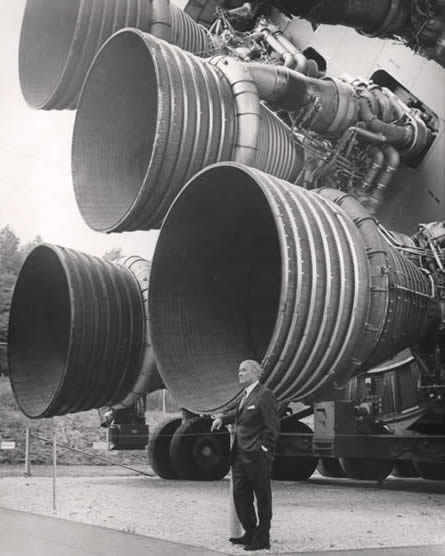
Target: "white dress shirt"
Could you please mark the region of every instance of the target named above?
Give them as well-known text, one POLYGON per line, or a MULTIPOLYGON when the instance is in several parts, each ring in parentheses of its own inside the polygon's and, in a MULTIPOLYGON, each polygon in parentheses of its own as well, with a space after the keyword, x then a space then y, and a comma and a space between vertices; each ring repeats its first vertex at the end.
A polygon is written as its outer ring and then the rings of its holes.
POLYGON ((259 384, 259 381, 256 381, 245 388, 245 397, 247 398, 255 387, 256 387, 257 384, 259 384))

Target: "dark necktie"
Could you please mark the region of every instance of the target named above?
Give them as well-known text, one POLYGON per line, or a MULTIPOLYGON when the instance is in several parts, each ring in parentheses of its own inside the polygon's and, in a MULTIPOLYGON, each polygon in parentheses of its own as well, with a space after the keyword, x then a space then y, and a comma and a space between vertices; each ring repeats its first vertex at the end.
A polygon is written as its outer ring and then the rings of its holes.
POLYGON ((246 401, 247 397, 247 390, 245 390, 245 391, 242 398, 241 399, 239 407, 239 409, 242 409, 246 401))

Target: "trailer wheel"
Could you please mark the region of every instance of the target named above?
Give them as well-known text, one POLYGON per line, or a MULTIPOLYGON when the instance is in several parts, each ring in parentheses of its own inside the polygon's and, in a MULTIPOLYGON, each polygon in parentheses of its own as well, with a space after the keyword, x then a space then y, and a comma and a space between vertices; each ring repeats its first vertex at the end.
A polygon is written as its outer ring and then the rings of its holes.
POLYGON ((414 463, 410 460, 400 460, 396 462, 396 463, 392 472, 392 476, 403 478, 411 478, 418 477, 419 473, 416 469, 414 463))
POLYGON ((339 462, 338 458, 319 458, 317 469, 321 476, 335 478, 342 478, 347 477, 345 473, 339 462))
POLYGON ((438 463, 418 460, 414 462, 414 466, 420 476, 424 479, 428 480, 445 481, 445 463, 438 463))
POLYGON ((207 481, 220 480, 228 473, 230 466, 230 434, 225 430, 210 432, 212 419, 198 417, 186 421, 175 431, 170 447, 170 454, 172 465, 176 472, 178 478, 186 480, 202 480, 207 481))
POLYGON ((181 424, 181 418, 171 418, 157 425, 149 435, 148 448, 148 457, 149 463, 156 474, 163 479, 176 479, 177 475, 171 463, 170 452, 170 446, 172 438, 175 432, 181 424))
POLYGON ((307 457, 300 457, 295 454, 301 444, 301 440, 297 440, 291 436, 287 436, 287 433, 300 433, 313 434, 311 428, 293 416, 282 419, 280 429, 280 436, 277 445, 277 451, 272 470, 272 479, 276 480, 303 481, 307 480, 313 473, 317 465, 317 458, 309 456, 307 457))
POLYGON ((365 480, 380 481, 386 478, 391 472, 394 466, 393 460, 373 459, 349 458, 340 458, 340 464, 347 476, 352 479, 361 480, 365 480))

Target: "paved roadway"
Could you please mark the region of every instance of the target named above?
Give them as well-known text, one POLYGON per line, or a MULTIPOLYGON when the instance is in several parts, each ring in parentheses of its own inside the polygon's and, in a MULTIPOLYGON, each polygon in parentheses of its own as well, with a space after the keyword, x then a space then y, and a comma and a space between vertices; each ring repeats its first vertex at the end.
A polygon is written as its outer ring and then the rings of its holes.
MULTIPOLYGON (((50 517, 0 508, 0 556, 152 556, 208 556, 224 554, 203 548, 188 546, 157 539, 50 517)), ((409 547, 318 552, 299 552, 297 556, 445 556, 445 545, 443 546, 409 547)), ((270 551, 262 551, 256 554, 270 554, 270 551)))

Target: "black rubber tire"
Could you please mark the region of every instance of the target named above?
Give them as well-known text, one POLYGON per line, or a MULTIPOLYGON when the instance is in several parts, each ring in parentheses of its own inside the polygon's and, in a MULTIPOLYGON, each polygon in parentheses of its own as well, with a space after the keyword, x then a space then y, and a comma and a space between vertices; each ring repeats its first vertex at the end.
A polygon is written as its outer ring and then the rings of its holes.
POLYGON ((395 464, 392 473, 393 476, 401 478, 414 478, 419 476, 419 472, 416 469, 414 463, 410 460, 398 460, 395 464))
POLYGON ((338 458, 319 458, 317 469, 321 476, 335 478, 342 478, 347 477, 345 473, 339 462, 338 458))
MULTIPOLYGON (((294 448, 294 439, 290 436, 280 435, 277 445, 277 453, 273 464, 272 473, 272 479, 276 480, 297 481, 305 481, 311 476, 317 466, 317 457, 301 457, 293 455, 295 451, 294 448)), ((309 426, 292 416, 282 419, 279 433, 307 433, 314 434, 309 426)))
POLYGON ((171 418, 160 423, 150 432, 147 450, 149 463, 155 473, 164 479, 176 479, 177 475, 171 463, 170 452, 170 446, 172 438, 175 432, 181 424, 182 418, 171 418))
POLYGON ((394 466, 394 461, 390 460, 378 459, 345 458, 344 458, 340 458, 340 464, 348 478, 358 480, 363 480, 380 481, 386 478, 391 472, 394 466))
POLYGON ((440 463, 430 462, 418 460, 419 461, 414 461, 414 466, 418 473, 423 479, 430 480, 441 481, 445 481, 445 463, 440 463))
POLYGON ((186 421, 175 431, 170 447, 170 456, 172 465, 179 479, 209 481, 220 480, 228 473, 230 466, 230 436, 226 429, 214 432, 210 431, 212 419, 197 417, 186 421))

